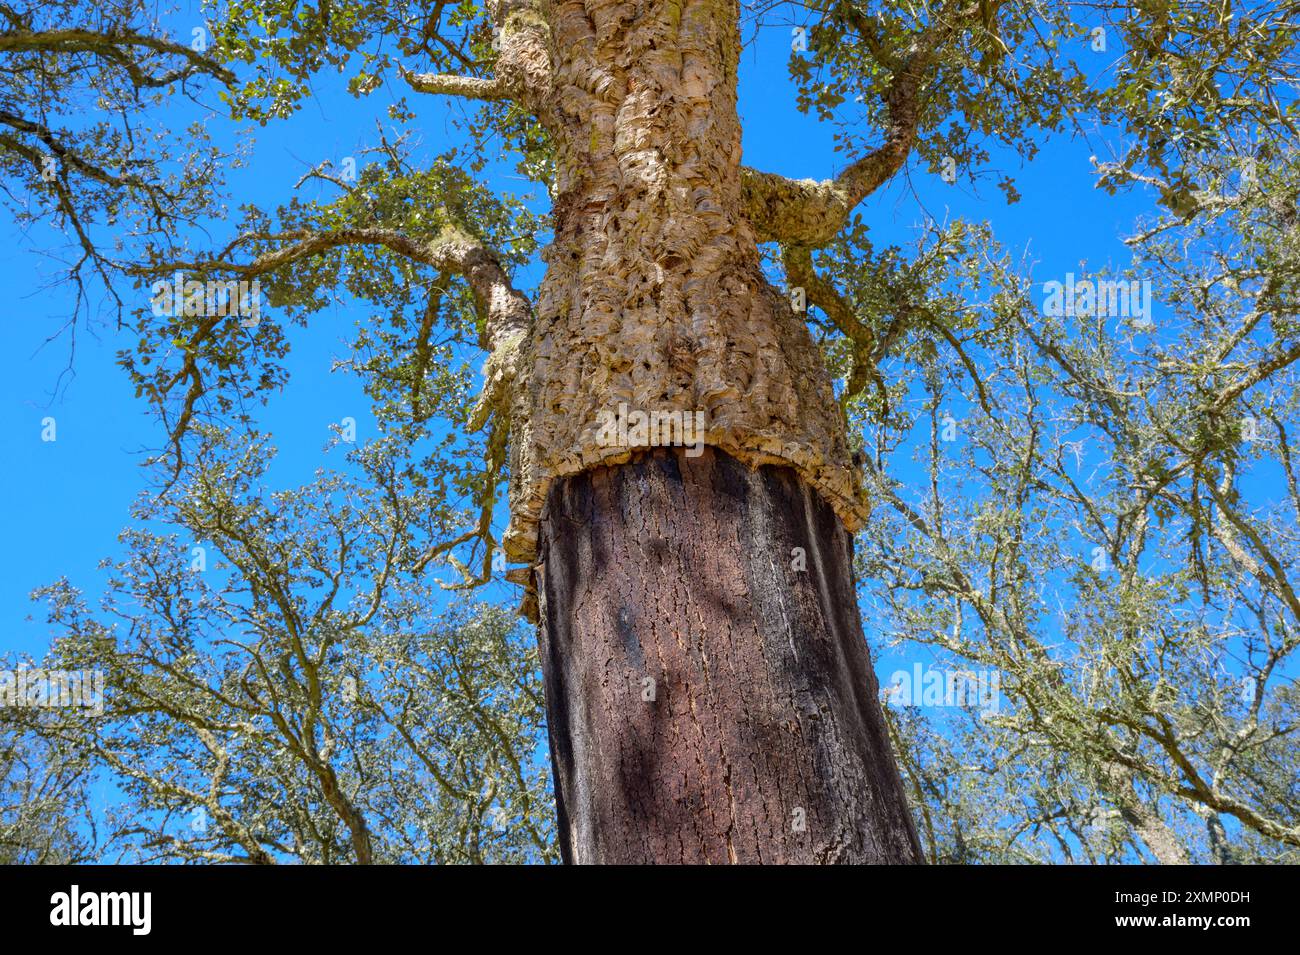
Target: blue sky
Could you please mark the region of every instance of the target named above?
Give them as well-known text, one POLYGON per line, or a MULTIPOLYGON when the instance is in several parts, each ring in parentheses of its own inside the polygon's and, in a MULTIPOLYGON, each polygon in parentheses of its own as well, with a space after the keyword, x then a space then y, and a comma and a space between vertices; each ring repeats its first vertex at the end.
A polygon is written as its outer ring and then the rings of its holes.
MULTIPOLYGON (((0 343, 7 373, 0 378, 0 432, 6 437, 0 491, 10 506, 10 542, 0 553, 0 651, 41 654, 49 638, 38 607, 29 601, 30 590, 64 575, 94 596, 102 579, 98 561, 117 552, 116 533, 130 521, 130 503, 144 486, 141 450, 159 445, 161 437, 113 356, 131 340, 107 327, 77 329, 74 377, 59 380, 70 358, 68 332, 47 343, 73 308, 69 290, 47 285, 59 266, 43 253, 64 241, 46 224, 24 233, 8 221, 0 254, 0 281, 11 290, 11 307, 0 319, 0 343), (57 441, 42 442, 42 420, 50 416, 57 421, 57 441)), ((905 181, 896 181, 869 199, 863 209, 876 244, 905 243, 924 214, 991 220, 1001 241, 1016 252, 1029 248, 1037 279, 1061 277, 1084 260, 1093 265, 1127 265, 1128 252, 1121 242, 1140 210, 1137 198, 1112 198, 1094 189, 1089 143, 1058 139, 1023 169, 1015 157, 995 157, 994 166, 1015 176, 1023 199, 1011 207, 991 182, 977 195, 963 182, 949 186, 936 175, 912 165, 905 181)), ((308 329, 293 333, 292 382, 260 415, 281 450, 276 470, 279 481, 303 480, 324 463, 330 424, 352 415, 358 422, 359 440, 366 439, 370 406, 354 380, 328 371, 348 327, 369 314, 364 304, 321 313, 308 329)), ((303 171, 325 159, 339 161, 374 141, 374 119, 391 98, 382 92, 360 102, 346 95, 332 76, 318 83, 318 96, 291 120, 258 129, 249 167, 230 172, 232 196, 270 208, 287 199, 303 171)), ((835 173, 844 159, 833 151, 833 129, 797 112, 786 66, 790 48, 789 26, 765 28, 742 57, 740 98, 746 164, 795 177, 825 178, 835 173)), ((447 101, 413 95, 424 152, 432 156, 453 144, 447 101)), ((491 170, 491 185, 524 192, 505 166, 491 170)), ((230 236, 231 226, 217 222, 209 227, 214 242, 230 236)), ((167 120, 181 126, 187 108, 169 107, 167 120)), ((882 677, 899 661, 877 660, 882 677)), ((188 34, 190 20, 177 19, 177 33, 188 34)))

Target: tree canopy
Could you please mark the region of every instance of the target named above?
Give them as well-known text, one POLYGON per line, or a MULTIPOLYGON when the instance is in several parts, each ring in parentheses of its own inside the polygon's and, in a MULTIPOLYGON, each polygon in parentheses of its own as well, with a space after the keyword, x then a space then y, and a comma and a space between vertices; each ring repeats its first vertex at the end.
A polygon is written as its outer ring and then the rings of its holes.
MULTIPOLYGON (((64 278, 79 290, 67 335, 108 304, 136 402, 158 421, 147 484, 98 602, 64 579, 41 590, 53 638, 46 667, 106 673, 106 712, 0 710, 0 856, 28 861, 98 858, 308 863, 555 861, 538 660, 501 555, 511 390, 548 240, 557 163, 547 112, 546 15, 540 0, 242 0, 204 4, 201 19, 130 0, 58 2, 22 9, 0 3, 0 184, 17 224, 51 223, 64 278), (340 299, 363 308, 338 369, 356 377, 372 402, 379 434, 359 443, 340 433, 342 462, 287 490, 265 476, 275 450, 258 417, 288 383, 293 336, 340 299), (225 188, 251 134, 296 115, 323 82, 339 82, 374 114, 373 145, 351 163, 320 162, 274 207, 262 208, 225 188), (451 99, 445 131, 422 130, 415 105, 427 96, 451 99), (178 130, 162 116, 182 99, 207 117, 178 130), (232 309, 189 308, 218 283, 232 309), (265 313, 233 313, 247 295, 263 296, 265 313), (488 174, 505 157, 518 189, 488 174)), ((808 177, 834 164, 840 172, 821 181, 744 168, 745 203, 771 281, 798 302, 830 373, 874 511, 856 546, 861 601, 879 646, 922 648, 951 673, 998 673, 998 708, 891 705, 892 731, 927 856, 943 862, 1296 861, 1300 843, 1300 763, 1296 651, 1300 643, 1300 481, 1296 473, 1300 163, 1296 146, 1297 6, 1284 2, 938 0, 897 3, 715 4, 747 39, 776 29, 792 37, 787 69, 794 106, 835 129, 836 156, 807 156, 808 177), (1099 205, 1121 195, 1144 204, 1119 272, 1081 268, 1056 300, 997 231, 999 211, 1020 198, 1005 158, 1031 160, 1056 139, 1092 155, 1099 205), (985 221, 925 219, 909 246, 872 240, 882 187, 922 174, 998 189, 985 221)))

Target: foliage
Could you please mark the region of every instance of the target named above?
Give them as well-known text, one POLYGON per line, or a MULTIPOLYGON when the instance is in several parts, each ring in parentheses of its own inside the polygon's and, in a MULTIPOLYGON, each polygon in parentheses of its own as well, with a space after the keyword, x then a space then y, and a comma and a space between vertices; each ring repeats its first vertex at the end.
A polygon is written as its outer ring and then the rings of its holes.
MULTIPOLYGON (((167 438, 98 608, 66 580, 42 590, 55 635, 50 665, 102 668, 110 685, 108 713, 19 714, 0 729, 0 853, 24 861, 118 858, 221 862, 553 861, 537 659, 527 633, 494 603, 465 601, 437 614, 444 588, 486 584, 494 551, 506 428, 501 401, 477 400, 476 363, 515 344, 499 312, 538 261, 548 225, 537 196, 488 189, 482 174, 502 154, 529 184, 555 185, 557 152, 523 98, 504 95, 503 32, 527 3, 230 0, 207 7, 210 47, 172 40, 135 0, 92 6, 64 0, 28 11, 0 5, 0 180, 18 222, 51 221, 67 235, 74 283, 90 267, 113 296, 125 277, 141 290, 176 272, 198 280, 257 280, 279 322, 134 310, 120 360, 167 438), (215 80, 230 124, 269 124, 293 115, 328 74, 361 99, 406 86, 457 93, 455 147, 427 156, 411 138, 416 114, 402 93, 376 109, 377 143, 353 174, 323 163, 302 178, 331 192, 225 214, 218 155, 194 128, 181 149, 153 118, 166 100, 215 80), (338 368, 358 376, 373 403, 380 435, 301 488, 276 489, 255 408, 285 387, 292 336, 338 299, 368 303, 338 368), (112 782, 119 808, 82 825, 93 786, 112 782), (432 572, 450 564, 464 579, 448 586, 432 572), (197 222, 227 232, 219 242, 188 228, 197 222)), ((1193 0, 1087 4, 988 0, 893 4, 821 0, 750 7, 745 26, 803 25, 809 42, 788 61, 798 107, 835 126, 845 171, 824 190, 786 181, 785 192, 834 228, 781 235, 779 223, 762 223, 773 272, 809 289, 809 325, 842 389, 845 414, 877 512, 857 544, 863 603, 882 627, 877 649, 932 653, 937 665, 997 672, 1003 695, 993 713, 889 707, 899 757, 931 860, 938 862, 1295 861, 1300 841, 1295 653, 1300 637, 1300 484, 1295 473, 1297 318, 1296 32, 1288 4, 1193 0), (1097 194, 1140 196, 1149 208, 1121 277, 1080 267, 1079 279, 1148 282, 1159 311, 1058 311, 986 222, 926 223, 912 249, 880 244, 859 201, 914 168, 1019 195, 1007 159, 1031 159, 1050 135, 1102 143, 1097 194)))

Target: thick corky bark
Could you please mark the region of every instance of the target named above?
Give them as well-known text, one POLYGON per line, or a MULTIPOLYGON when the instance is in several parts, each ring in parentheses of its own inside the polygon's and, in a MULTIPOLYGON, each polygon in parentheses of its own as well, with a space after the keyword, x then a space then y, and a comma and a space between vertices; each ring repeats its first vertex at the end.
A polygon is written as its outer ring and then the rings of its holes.
POLYGON ((545 253, 547 270, 536 301, 534 323, 522 346, 511 433, 511 525, 504 542, 510 560, 528 564, 534 556, 538 520, 552 480, 627 459, 630 450, 599 441, 600 414, 617 410, 702 412, 707 443, 752 464, 786 462, 834 506, 849 528, 860 527, 868 514, 828 375, 803 319, 765 278, 742 183, 741 129, 736 103, 740 39, 737 0, 683 0, 679 3, 555 0, 535 5, 546 25, 553 64, 546 80, 533 82, 532 102, 554 142, 556 175, 552 184, 554 240, 545 253))
POLYGON ((667 862, 757 863, 920 862, 922 857, 892 756, 858 615, 851 573, 851 539, 833 510, 790 468, 765 466, 756 470, 712 448, 694 459, 679 449, 659 449, 617 466, 600 467, 554 482, 542 519, 538 568, 542 644, 562 850, 567 861, 614 863, 667 862))

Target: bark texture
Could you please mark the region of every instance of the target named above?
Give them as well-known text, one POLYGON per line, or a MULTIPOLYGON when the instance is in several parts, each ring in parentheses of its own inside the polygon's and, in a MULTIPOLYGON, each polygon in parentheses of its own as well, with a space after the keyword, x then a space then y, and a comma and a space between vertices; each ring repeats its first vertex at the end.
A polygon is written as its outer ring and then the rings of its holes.
POLYGON ((696 458, 676 449, 648 452, 621 466, 600 467, 554 482, 543 516, 538 566, 542 645, 562 851, 567 861, 582 863, 789 863, 920 862, 922 857, 894 761, 857 611, 851 570, 852 540, 834 511, 790 467, 752 467, 711 448, 696 458))
POLYGON ((600 442, 601 415, 620 411, 704 413, 705 441, 751 464, 785 462, 832 504, 850 530, 861 526, 868 514, 859 476, 851 465, 840 410, 803 318, 763 275, 755 231, 746 212, 736 80, 740 42, 737 0, 682 0, 674 3, 607 0, 554 0, 543 9, 552 63, 548 78, 533 82, 532 102, 555 143, 554 240, 545 253, 547 267, 520 362, 512 417, 511 524, 504 546, 512 562, 533 562, 538 522, 552 480, 628 459, 635 449, 600 442))

